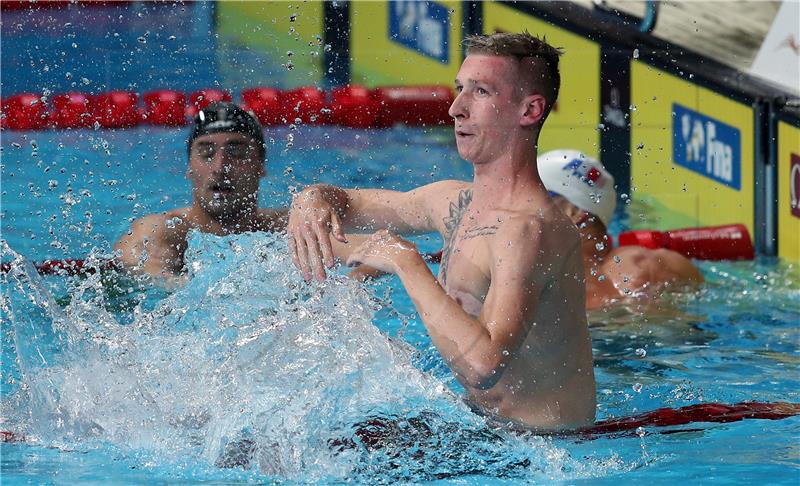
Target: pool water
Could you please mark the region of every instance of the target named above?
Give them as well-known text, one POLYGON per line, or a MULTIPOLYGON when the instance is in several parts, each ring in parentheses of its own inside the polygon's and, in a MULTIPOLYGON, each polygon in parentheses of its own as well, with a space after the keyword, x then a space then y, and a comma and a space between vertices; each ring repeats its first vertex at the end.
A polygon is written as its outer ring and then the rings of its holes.
MULTIPOLYGON (((726 424, 697 423, 661 429, 649 426, 629 434, 566 438, 523 436, 490 426, 458 400, 461 390, 433 346, 397 278, 387 278, 363 287, 338 276, 320 286, 304 284, 287 259, 283 239, 262 234, 228 237, 194 236, 187 256, 192 277, 180 290, 165 290, 148 282, 107 274, 84 277, 37 277, 24 262, 53 258, 105 257, 134 217, 189 204, 190 191, 185 175, 187 129, 136 128, 122 131, 2 132, 2 260, 18 262, 2 282, 1 429, 25 434, 25 443, 0 443, 1 483, 120 484, 203 482, 227 484, 257 482, 440 482, 473 484, 667 482, 688 481, 796 483, 800 469, 800 419, 744 421, 726 424), (386 431, 380 447, 372 447, 363 430, 386 431)), ((777 401, 800 402, 800 281, 797 268, 770 258, 751 262, 699 262, 708 282, 697 292, 666 294, 655 305, 634 301, 590 314, 598 389, 598 419, 704 402, 777 401)), ((260 200, 264 207, 287 205, 292 191, 314 182, 403 190, 444 178, 470 179, 471 167, 457 156, 450 130, 397 129, 376 131, 302 126, 268 130, 268 175, 262 182, 260 200)), ((157 87, 182 61, 179 56, 161 56, 170 67, 154 78, 147 67, 162 52, 155 42, 138 42, 139 30, 167 37, 168 32, 143 22, 69 34, 63 24, 81 25, 74 13, 52 13, 54 37, 37 40, 21 31, 16 39, 3 30, 3 88, 8 92, 23 91, 26 73, 6 69, 7 54, 16 45, 33 58, 52 56, 77 79, 103 79, 104 90, 137 80, 139 91, 157 87), (141 51, 130 59, 126 76, 81 60, 59 44, 69 39, 96 47, 106 31, 116 30, 141 51), (100 69, 96 76, 79 76, 90 69, 100 69)), ((621 207, 611 233, 626 229, 629 220, 658 217, 634 199, 632 205, 621 207)), ((203 26, 170 25, 194 53, 207 36, 203 26)), ((29 82, 56 92, 70 89, 65 76, 44 75, 39 65, 29 82)), ((212 62, 191 81, 207 84, 225 77, 212 62)), ((421 250, 434 251, 441 245, 438 236, 416 238, 421 250)), ((200 21, 210 22, 207 11, 189 8, 200 21)))

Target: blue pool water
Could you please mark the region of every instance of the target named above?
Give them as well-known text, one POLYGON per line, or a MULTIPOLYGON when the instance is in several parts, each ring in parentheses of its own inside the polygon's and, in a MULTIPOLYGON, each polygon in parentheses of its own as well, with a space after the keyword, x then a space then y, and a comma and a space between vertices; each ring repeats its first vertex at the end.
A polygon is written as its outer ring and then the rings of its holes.
MULTIPOLYGON (((168 292, 143 282, 110 276, 38 278, 21 264, 2 279, 1 429, 25 433, 27 443, 0 443, 2 484, 122 484, 204 482, 223 484, 257 482, 441 482, 474 484, 699 482, 796 484, 800 473, 800 419, 750 420, 727 424, 700 423, 668 428, 669 435, 649 426, 631 435, 573 439, 521 436, 488 427, 458 400, 459 388, 434 348, 400 283, 392 277, 363 288, 338 278, 320 288, 305 286, 286 258, 282 239, 260 234, 223 238, 196 235, 189 252, 192 277, 184 288, 168 292), (359 443, 353 429, 371 417, 397 418, 397 433, 385 447, 373 450, 359 443), (258 446, 247 468, 220 468, 250 443, 258 446)), ((766 258, 755 262, 700 263, 707 282, 699 292, 665 295, 656 309, 633 303, 590 314, 598 389, 598 419, 704 402, 775 401, 800 402, 800 288, 797 269, 766 258)), ((2 261, 107 255, 132 218, 189 203, 189 186, 184 177, 186 129, 141 128, 119 131, 2 133, 2 261)), ((448 130, 399 129, 374 131, 305 126, 269 130, 268 177, 262 182, 262 206, 285 205, 292 189, 317 181, 403 190, 441 178, 469 179, 470 166, 458 158, 448 130)), ((103 67, 104 89, 118 88, 114 83, 150 79, 145 62, 124 78, 103 67)), ((637 202, 623 209, 612 233, 626 228, 626 219, 657 216, 637 202)), ((10 40, 3 25, 3 87, 23 85, 5 66, 10 40)), ((31 81, 61 91, 60 77, 30 76, 31 81)), ((422 250, 438 249, 438 237, 417 239, 422 250)), ((197 83, 220 77, 214 64, 197 83)), ((36 51, 32 36, 23 51, 36 51)), ((62 42, 60 33, 44 42, 62 42)), ((136 24, 164 35, 152 25, 136 24)))

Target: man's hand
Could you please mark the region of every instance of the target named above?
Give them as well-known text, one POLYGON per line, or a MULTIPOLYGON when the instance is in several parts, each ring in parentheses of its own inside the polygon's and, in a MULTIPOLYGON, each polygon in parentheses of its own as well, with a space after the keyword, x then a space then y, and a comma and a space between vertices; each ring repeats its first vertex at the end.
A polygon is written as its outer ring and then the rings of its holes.
POLYGON ((365 265, 386 273, 397 273, 401 267, 409 262, 418 260, 424 264, 422 257, 414 244, 393 234, 387 230, 379 230, 355 249, 353 251, 347 261, 347 266, 365 265))
POLYGON ((313 274, 319 280, 324 280, 326 276, 325 267, 331 268, 334 264, 334 254, 330 238, 331 234, 337 240, 347 243, 339 217, 334 208, 324 197, 320 189, 316 187, 310 187, 301 192, 293 201, 290 209, 287 230, 291 255, 293 262, 303 273, 306 280, 311 280, 313 274))

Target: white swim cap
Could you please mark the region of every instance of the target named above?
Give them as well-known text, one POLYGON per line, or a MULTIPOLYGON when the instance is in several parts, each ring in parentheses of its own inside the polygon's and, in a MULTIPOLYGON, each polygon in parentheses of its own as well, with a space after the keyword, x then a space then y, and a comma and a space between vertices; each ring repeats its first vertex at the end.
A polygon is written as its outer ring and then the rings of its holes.
POLYGON ((596 216, 608 227, 616 206, 616 194, 613 177, 603 166, 599 161, 595 160, 576 150, 554 150, 538 156, 538 169, 540 177, 548 191, 556 193, 564 197, 571 203, 579 208, 596 216))

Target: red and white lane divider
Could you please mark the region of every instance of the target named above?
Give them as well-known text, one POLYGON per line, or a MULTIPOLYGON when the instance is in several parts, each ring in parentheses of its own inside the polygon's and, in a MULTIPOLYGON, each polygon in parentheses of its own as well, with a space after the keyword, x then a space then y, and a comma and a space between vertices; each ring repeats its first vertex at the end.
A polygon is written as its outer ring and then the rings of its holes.
MULTIPOLYGON (((300 122, 306 124, 332 124, 355 128, 381 128, 401 124, 416 126, 449 125, 452 120, 448 114, 448 109, 454 99, 453 91, 447 86, 404 86, 369 89, 359 85, 346 85, 327 93, 315 87, 302 87, 285 91, 269 87, 248 88, 241 92, 241 105, 252 112, 264 126, 285 125, 300 122)), ((174 127, 186 125, 198 112, 212 102, 234 100, 230 91, 218 89, 202 89, 187 95, 179 91, 162 89, 146 92, 141 97, 136 92, 114 91, 94 95, 80 92, 59 93, 49 97, 32 93, 17 94, 3 99, 1 104, 0 127, 13 130, 105 128, 116 129, 145 125, 174 127)))

